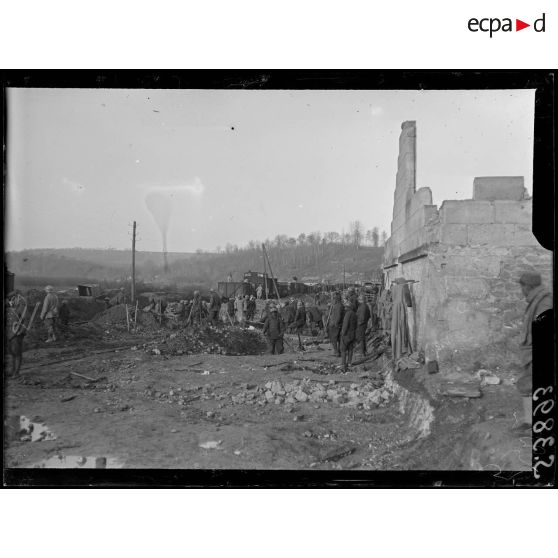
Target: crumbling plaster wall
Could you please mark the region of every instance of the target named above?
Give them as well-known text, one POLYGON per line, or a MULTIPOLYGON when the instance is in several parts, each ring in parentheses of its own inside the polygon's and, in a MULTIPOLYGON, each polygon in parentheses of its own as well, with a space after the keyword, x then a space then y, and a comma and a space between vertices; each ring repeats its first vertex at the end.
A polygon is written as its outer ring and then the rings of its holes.
POLYGON ((505 352, 510 361, 518 360, 518 339, 525 302, 517 281, 523 270, 538 270, 547 288, 552 286, 552 254, 539 245, 531 231, 532 201, 526 197, 522 177, 477 177, 473 184, 473 199, 444 201, 439 210, 433 203, 429 188, 416 189, 414 171, 416 162, 408 158, 415 153, 416 130, 414 121, 402 124, 400 145, 406 156, 400 155, 395 194, 391 236, 388 240, 384 257, 384 272, 388 285, 396 276, 417 281, 411 285, 413 301, 411 333, 415 349, 424 349, 428 343, 437 348, 439 361, 448 360, 458 351, 479 352, 479 361, 490 348, 505 352))

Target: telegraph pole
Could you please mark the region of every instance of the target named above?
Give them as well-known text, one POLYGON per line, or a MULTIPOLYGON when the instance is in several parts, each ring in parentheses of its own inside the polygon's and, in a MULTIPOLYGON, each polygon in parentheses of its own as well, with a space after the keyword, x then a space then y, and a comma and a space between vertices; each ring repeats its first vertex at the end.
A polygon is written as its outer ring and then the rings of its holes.
POLYGON ((275 289, 276 297, 277 295, 277 300, 280 301, 280 298, 277 286, 277 283, 274 277, 273 273, 269 259, 265 246, 266 245, 262 243, 262 250, 267 261, 267 265, 269 268, 273 285, 275 289))
POLYGON ((131 297, 131 302, 134 303, 135 301, 135 264, 136 230, 136 221, 134 221, 133 224, 132 248, 132 274, 131 297))
MULTIPOLYGON (((265 288, 265 293, 266 301, 269 299, 268 294, 267 272, 266 265, 265 253, 262 249, 262 254, 264 269, 263 275, 265 288)), ((263 249, 263 245, 262 243, 262 247, 263 249)))

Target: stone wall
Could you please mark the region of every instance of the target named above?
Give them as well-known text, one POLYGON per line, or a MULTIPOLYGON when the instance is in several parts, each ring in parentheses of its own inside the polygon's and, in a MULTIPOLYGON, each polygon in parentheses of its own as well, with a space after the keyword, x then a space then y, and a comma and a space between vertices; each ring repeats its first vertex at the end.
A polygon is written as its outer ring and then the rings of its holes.
POLYGON ((424 349, 428 343, 437 348, 439 361, 451 360, 458 353, 477 354, 481 362, 491 358, 502 360, 503 352, 508 362, 518 361, 518 336, 525 304, 518 282, 520 274, 527 270, 539 270, 547 287, 552 288, 552 254, 539 245, 531 231, 532 200, 526 198, 523 177, 478 177, 473 180, 473 198, 469 200, 446 200, 439 209, 433 204, 429 188, 417 188, 406 169, 415 167, 416 161, 409 162, 408 140, 416 137, 413 123, 403 123, 400 144, 404 147, 405 157, 400 156, 392 225, 392 235, 388 241, 384 258, 384 272, 388 285, 396 276, 414 280, 411 289, 414 304, 409 313, 414 349, 424 349))

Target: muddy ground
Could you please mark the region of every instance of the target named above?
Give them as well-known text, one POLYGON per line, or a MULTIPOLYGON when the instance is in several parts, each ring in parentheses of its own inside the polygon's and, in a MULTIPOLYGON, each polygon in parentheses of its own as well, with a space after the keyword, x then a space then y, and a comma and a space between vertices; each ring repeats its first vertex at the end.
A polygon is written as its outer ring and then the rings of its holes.
POLYGON ((309 345, 303 353, 294 350, 294 338, 284 355, 267 355, 260 332, 228 327, 209 331, 201 345, 191 347, 196 354, 189 354, 182 341, 190 335, 185 331, 158 330, 131 334, 121 328, 106 330, 88 324, 80 334, 75 325, 65 338, 50 346, 38 341, 26 351, 21 377, 7 379, 5 404, 8 433, 6 467, 90 466, 99 457, 107 459, 108 467, 151 468, 262 468, 266 469, 335 468, 388 468, 393 447, 407 443, 411 435, 391 395, 385 390, 379 365, 362 365, 345 375, 335 368, 338 362, 327 345, 309 345), (45 427, 50 435, 35 441, 21 429, 21 416, 34 423, 36 432, 45 427), (232 355, 235 346, 257 354, 232 355), (236 343, 216 343, 211 337, 236 339, 236 343), (240 343, 248 335, 249 342, 240 343), (229 354, 222 354, 224 345, 229 354))
POLYGON ((40 329, 27 339, 24 365, 20 377, 5 380, 5 467, 75 467, 211 469, 328 469, 400 470, 419 469, 500 469, 495 463, 503 463, 507 469, 529 469, 529 442, 508 433, 515 420, 518 398, 510 386, 489 386, 481 399, 445 399, 437 405, 431 436, 419 440, 400 410, 398 399, 385 387, 386 361, 382 358, 353 367, 347 374, 342 374, 328 344, 308 336, 305 352, 296 351, 295 336, 288 336, 284 355, 267 355, 264 340, 258 330, 233 327, 205 328, 197 334, 190 329, 169 330, 150 323, 129 333, 125 324, 99 321, 72 325, 56 344, 45 345, 40 329))

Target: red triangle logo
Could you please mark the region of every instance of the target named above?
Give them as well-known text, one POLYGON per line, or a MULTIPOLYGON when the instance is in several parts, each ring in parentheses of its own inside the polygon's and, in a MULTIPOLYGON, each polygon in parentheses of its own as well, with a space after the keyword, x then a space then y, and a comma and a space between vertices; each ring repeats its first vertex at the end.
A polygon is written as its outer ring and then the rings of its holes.
POLYGON ((530 27, 530 24, 523 22, 522 20, 516 19, 516 31, 519 31, 528 27, 530 27))

